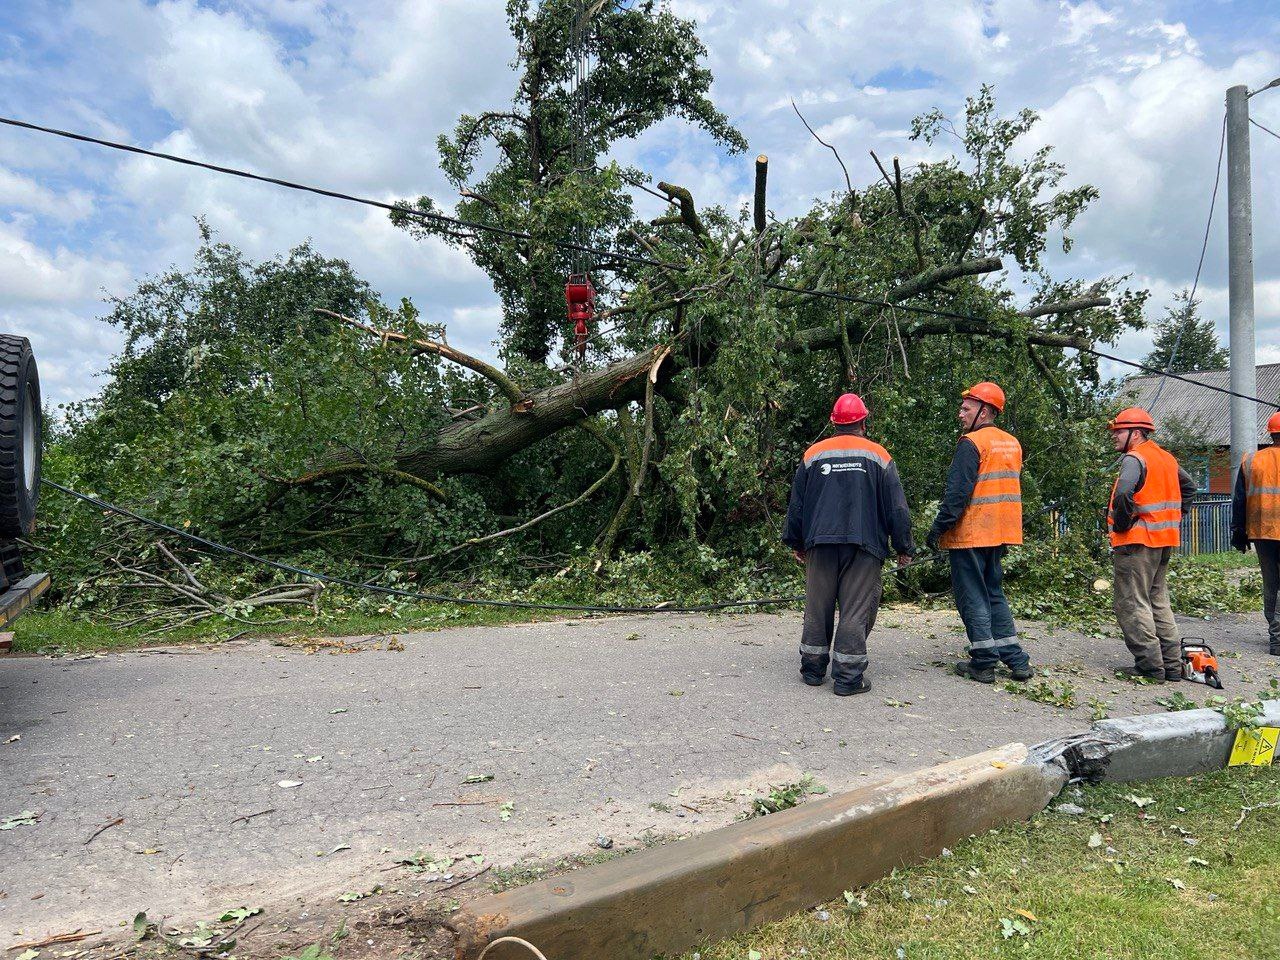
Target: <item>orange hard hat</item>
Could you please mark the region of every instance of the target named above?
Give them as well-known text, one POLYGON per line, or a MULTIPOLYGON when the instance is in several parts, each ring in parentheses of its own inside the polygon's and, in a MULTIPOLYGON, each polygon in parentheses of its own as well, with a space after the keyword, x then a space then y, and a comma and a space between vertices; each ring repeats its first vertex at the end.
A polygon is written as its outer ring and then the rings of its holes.
POLYGON ((1143 429, 1151 431, 1155 430, 1155 425, 1151 416, 1145 409, 1138 407, 1131 407, 1123 410, 1112 420, 1108 424, 1108 429, 1113 431, 1128 429, 1143 429))
POLYGON ((846 425, 857 423, 867 418, 868 410, 862 399, 855 393, 844 393, 835 402, 829 419, 833 424, 846 425))
POLYGON ((1267 422, 1267 432, 1273 434, 1280 433, 1280 410, 1271 415, 1267 422))
POLYGON ((963 391, 961 395, 962 398, 974 398, 995 408, 997 412, 1002 412, 1006 401, 1005 393, 996 383, 985 381, 976 384, 968 389, 963 391))

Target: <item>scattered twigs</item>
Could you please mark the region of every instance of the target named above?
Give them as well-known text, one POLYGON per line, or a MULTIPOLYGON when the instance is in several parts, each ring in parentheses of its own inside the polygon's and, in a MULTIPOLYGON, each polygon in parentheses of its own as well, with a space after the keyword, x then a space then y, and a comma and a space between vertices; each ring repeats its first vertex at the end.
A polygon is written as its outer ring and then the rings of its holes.
POLYGON ((1280 800, 1273 802, 1267 802, 1250 806, 1243 806, 1239 817, 1233 825, 1231 829, 1236 830, 1241 826, 1248 815, 1259 810, 1280 807, 1280 800))
POLYGON ((101 933, 101 930, 85 931, 78 930, 69 932, 53 935, 40 940, 20 943, 11 945, 5 949, 9 951, 28 949, 38 949, 54 945, 78 942, 101 933))
POLYGON ((124 818, 121 816, 105 824, 96 830, 88 837, 84 843, 87 846, 102 833, 111 828, 120 825, 124 823, 124 818))
POLYGON ((182 561, 162 542, 156 541, 157 553, 180 571, 181 579, 173 580, 133 559, 126 562, 118 555, 107 558, 108 571, 91 578, 91 582, 107 582, 116 592, 129 591, 134 593, 117 603, 110 619, 120 628, 151 626, 142 636, 146 637, 179 629, 217 616, 252 627, 285 622, 281 619, 265 621, 249 618, 253 611, 270 606, 307 606, 316 611, 322 587, 320 583, 304 582, 272 585, 240 598, 221 593, 203 583, 193 568, 182 561))
POLYGON ((229 823, 233 825, 240 822, 246 822, 261 816, 276 812, 277 808, 271 808, 235 818, 229 823))
POLYGON ((463 878, 455 880, 443 886, 435 888, 433 892, 443 892, 465 884, 473 880, 486 873, 491 869, 491 865, 485 865, 485 866, 471 874, 463 878))

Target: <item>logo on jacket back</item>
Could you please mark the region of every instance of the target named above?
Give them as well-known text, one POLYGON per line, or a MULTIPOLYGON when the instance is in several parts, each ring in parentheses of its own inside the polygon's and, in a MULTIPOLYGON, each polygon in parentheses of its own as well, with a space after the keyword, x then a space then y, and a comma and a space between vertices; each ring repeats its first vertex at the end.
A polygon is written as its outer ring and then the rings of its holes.
POLYGON ((821 472, 824 476, 828 475, 832 472, 843 472, 854 471, 866 473, 866 466, 860 461, 853 461, 851 462, 842 462, 834 464, 824 462, 821 467, 821 472))

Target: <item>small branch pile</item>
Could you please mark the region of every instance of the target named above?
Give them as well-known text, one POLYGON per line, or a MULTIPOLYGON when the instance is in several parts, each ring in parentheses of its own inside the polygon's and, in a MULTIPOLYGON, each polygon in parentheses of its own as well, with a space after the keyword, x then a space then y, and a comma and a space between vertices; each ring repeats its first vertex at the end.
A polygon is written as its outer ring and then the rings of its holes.
POLYGON ((317 582, 300 582, 274 585, 240 598, 219 591, 204 583, 191 567, 180 559, 160 540, 154 546, 173 572, 159 573, 136 562, 127 562, 118 556, 109 559, 110 570, 97 579, 107 579, 106 587, 119 592, 110 618, 118 628, 150 627, 142 636, 150 636, 180 629, 214 617, 222 617, 240 624, 262 626, 286 622, 286 617, 265 621, 252 616, 262 607, 307 606, 318 614, 318 601, 323 587, 317 582))

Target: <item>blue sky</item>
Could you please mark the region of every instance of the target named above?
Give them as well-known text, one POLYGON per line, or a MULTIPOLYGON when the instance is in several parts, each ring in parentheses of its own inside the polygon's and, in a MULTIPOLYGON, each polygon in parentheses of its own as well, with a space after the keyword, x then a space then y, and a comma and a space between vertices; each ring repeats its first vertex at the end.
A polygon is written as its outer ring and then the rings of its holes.
MULTIPOLYGON (((752 143, 748 157, 728 157, 701 135, 672 121, 617 149, 618 158, 690 188, 699 202, 736 206, 747 198, 753 153, 771 155, 771 204, 780 215, 796 214, 842 181, 829 153, 810 141, 789 108, 793 96, 824 137, 839 146, 857 185, 875 179, 868 148, 914 163, 939 151, 904 139, 911 117, 935 106, 954 114, 983 81, 995 83, 1002 108, 1035 107, 1044 117, 1032 139, 1054 144, 1073 181, 1095 183, 1103 197, 1076 227, 1076 250, 1051 261, 1056 274, 1086 278, 1127 273, 1152 291, 1152 316, 1192 277, 1212 184, 1224 89, 1237 81, 1257 87, 1280 75, 1280 17, 1263 2, 992 0, 671 0, 676 11, 698 19, 716 81, 713 95, 752 143)), ((210 4, 187 0, 11 0, 0 7, 0 112, 388 200, 427 192, 447 206, 453 196, 437 169, 434 140, 458 116, 509 100, 511 44, 497 0, 225 0, 210 4)), ((376 212, 0 128, 0 328, 34 338, 48 399, 59 402, 91 395, 119 339, 101 320, 104 296, 126 294, 143 276, 191 259, 198 215, 254 257, 269 257, 310 238, 323 253, 348 258, 389 300, 408 295, 460 345, 487 352, 499 314, 485 277, 453 250, 411 240, 376 212)), ((1280 225, 1280 141, 1257 133, 1253 145, 1260 360, 1280 360, 1280 225)), ((1220 203, 1201 288, 1207 315, 1225 322, 1225 202, 1220 203)), ((1257 119, 1280 130, 1280 89, 1252 101, 1257 119)), ((1125 338, 1121 352, 1139 357, 1147 345, 1144 335, 1125 338)), ((637 209, 656 214, 658 203, 641 194, 637 209)))

